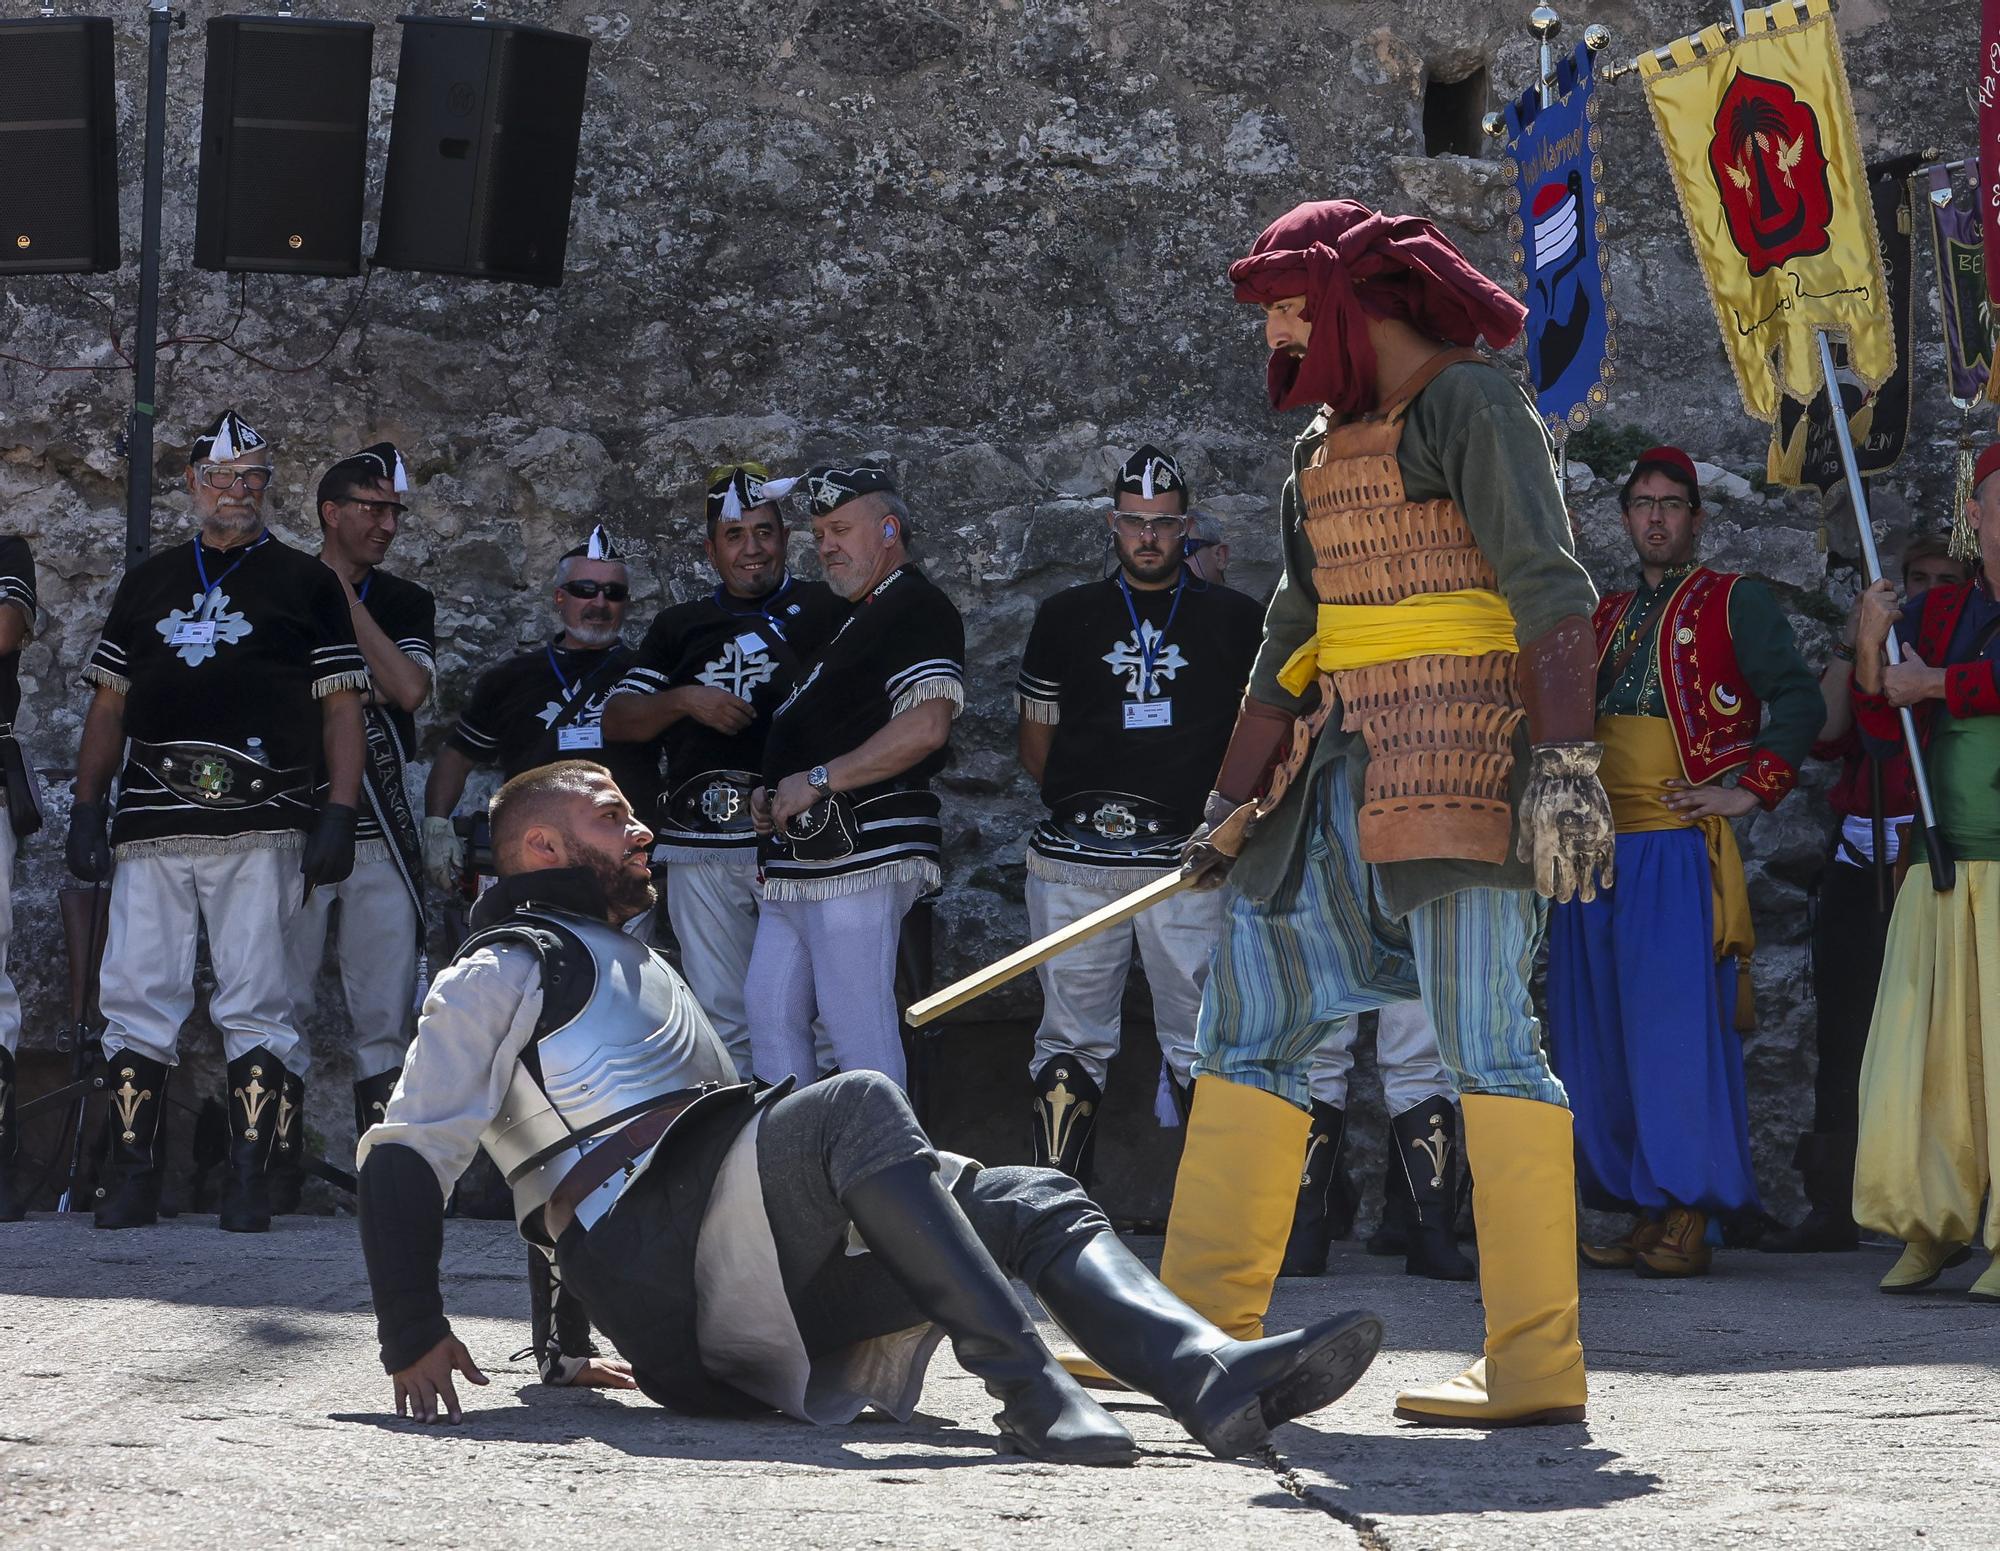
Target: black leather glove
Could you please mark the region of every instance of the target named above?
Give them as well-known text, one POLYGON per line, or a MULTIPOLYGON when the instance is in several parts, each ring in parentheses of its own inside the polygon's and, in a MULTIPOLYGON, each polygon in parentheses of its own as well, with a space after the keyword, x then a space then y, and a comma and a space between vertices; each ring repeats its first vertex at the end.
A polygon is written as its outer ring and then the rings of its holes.
POLYGON ((112 868, 112 856, 107 837, 105 808, 101 802, 76 801, 73 806, 65 846, 66 863, 70 872, 81 881, 96 883, 109 879, 112 868))
POLYGON ((352 873, 355 857, 355 832, 358 814, 353 806, 327 802, 319 811, 314 828, 308 836, 301 867, 309 888, 334 885, 346 879, 352 873))

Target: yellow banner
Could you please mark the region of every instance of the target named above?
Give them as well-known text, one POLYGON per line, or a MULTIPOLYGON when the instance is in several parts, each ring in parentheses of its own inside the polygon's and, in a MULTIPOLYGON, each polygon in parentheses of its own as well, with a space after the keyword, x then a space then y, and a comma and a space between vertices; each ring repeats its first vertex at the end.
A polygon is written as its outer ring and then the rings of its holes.
POLYGON ((1781 394, 1807 401, 1822 388, 1814 331, 1822 329, 1848 344, 1848 368, 1872 393, 1896 365, 1892 318, 1844 64, 1828 0, 1789 0, 1746 12, 1742 38, 1730 44, 1720 26, 1639 57, 1640 73, 1746 411, 1766 423, 1775 420, 1781 394))

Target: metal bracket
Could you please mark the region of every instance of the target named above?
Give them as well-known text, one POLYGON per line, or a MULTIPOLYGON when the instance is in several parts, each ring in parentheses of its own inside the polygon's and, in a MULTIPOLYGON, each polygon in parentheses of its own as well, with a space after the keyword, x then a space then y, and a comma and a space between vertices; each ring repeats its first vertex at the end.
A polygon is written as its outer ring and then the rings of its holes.
POLYGON ((471 20, 482 22, 489 20, 486 0, 472 0, 471 11, 471 20))

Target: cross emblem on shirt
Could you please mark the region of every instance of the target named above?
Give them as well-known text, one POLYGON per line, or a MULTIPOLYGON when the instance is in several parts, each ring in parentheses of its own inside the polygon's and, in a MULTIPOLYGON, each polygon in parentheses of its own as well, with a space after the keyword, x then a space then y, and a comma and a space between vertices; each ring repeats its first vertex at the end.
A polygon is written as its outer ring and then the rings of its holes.
POLYGON ((1102 658, 1116 674, 1125 676, 1128 694, 1141 700, 1157 694, 1161 679, 1172 680, 1188 663, 1177 644, 1160 647, 1164 633, 1149 621, 1141 621, 1136 629, 1102 658), (1153 663, 1150 678, 1144 672, 1149 654, 1153 663))
POLYGON ((755 689, 770 680, 776 672, 776 663, 767 653, 748 656, 737 641, 732 640, 726 644, 721 654, 706 665, 696 677, 704 685, 722 689, 740 699, 749 700, 755 689))

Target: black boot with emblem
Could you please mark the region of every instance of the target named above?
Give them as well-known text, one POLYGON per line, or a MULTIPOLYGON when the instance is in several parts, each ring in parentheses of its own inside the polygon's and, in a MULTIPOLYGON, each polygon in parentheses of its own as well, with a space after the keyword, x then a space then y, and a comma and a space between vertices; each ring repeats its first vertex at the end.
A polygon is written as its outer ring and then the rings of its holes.
POLYGON ((269 1175, 276 1144, 287 1072, 283 1064, 262 1045, 227 1063, 225 1104, 229 1125, 229 1152, 219 1213, 219 1227, 229 1232, 262 1232, 270 1229, 272 1208, 269 1175))
POLYGON ((1094 1135, 1102 1102, 1102 1090, 1073 1056, 1057 1056, 1047 1061, 1035 1078, 1033 1158, 1038 1165, 1053 1168, 1088 1186, 1094 1159, 1094 1135))
POLYGON ((357 1141, 372 1127, 386 1118, 386 1107, 400 1078, 402 1069, 398 1067, 354 1082, 354 1109, 357 1141))
POLYGON ((305 1087, 303 1077, 286 1070, 279 1099, 275 1141, 268 1174, 271 1214, 276 1215, 295 1215, 300 1207, 305 1179, 304 1158, 304 1129, 305 1087))
POLYGON ((16 1061, 13 1053, 0 1046, 0 1222, 20 1221, 25 1214, 27 1203, 16 1195, 13 1173, 18 1154, 16 1087, 16 1061))
POLYGON ((171 1070, 167 1065, 141 1057, 131 1050, 121 1050, 107 1056, 105 1079, 110 1145, 94 1211, 95 1226, 107 1230, 151 1226, 158 1221, 166 1140, 164 1116, 171 1070))
POLYGON ((1324 1274, 1333 1235, 1332 1200, 1344 1132, 1345 1110, 1316 1100, 1311 1105, 1311 1122, 1293 1226, 1278 1273, 1282 1277, 1316 1277, 1324 1274))
POLYGON ((1458 1247, 1455 1231, 1459 1153, 1457 1112, 1452 1100, 1440 1094, 1396 1116, 1391 1123, 1391 1139, 1404 1170, 1408 1188, 1406 1273, 1440 1280, 1467 1281, 1475 1278, 1477 1269, 1458 1247))

